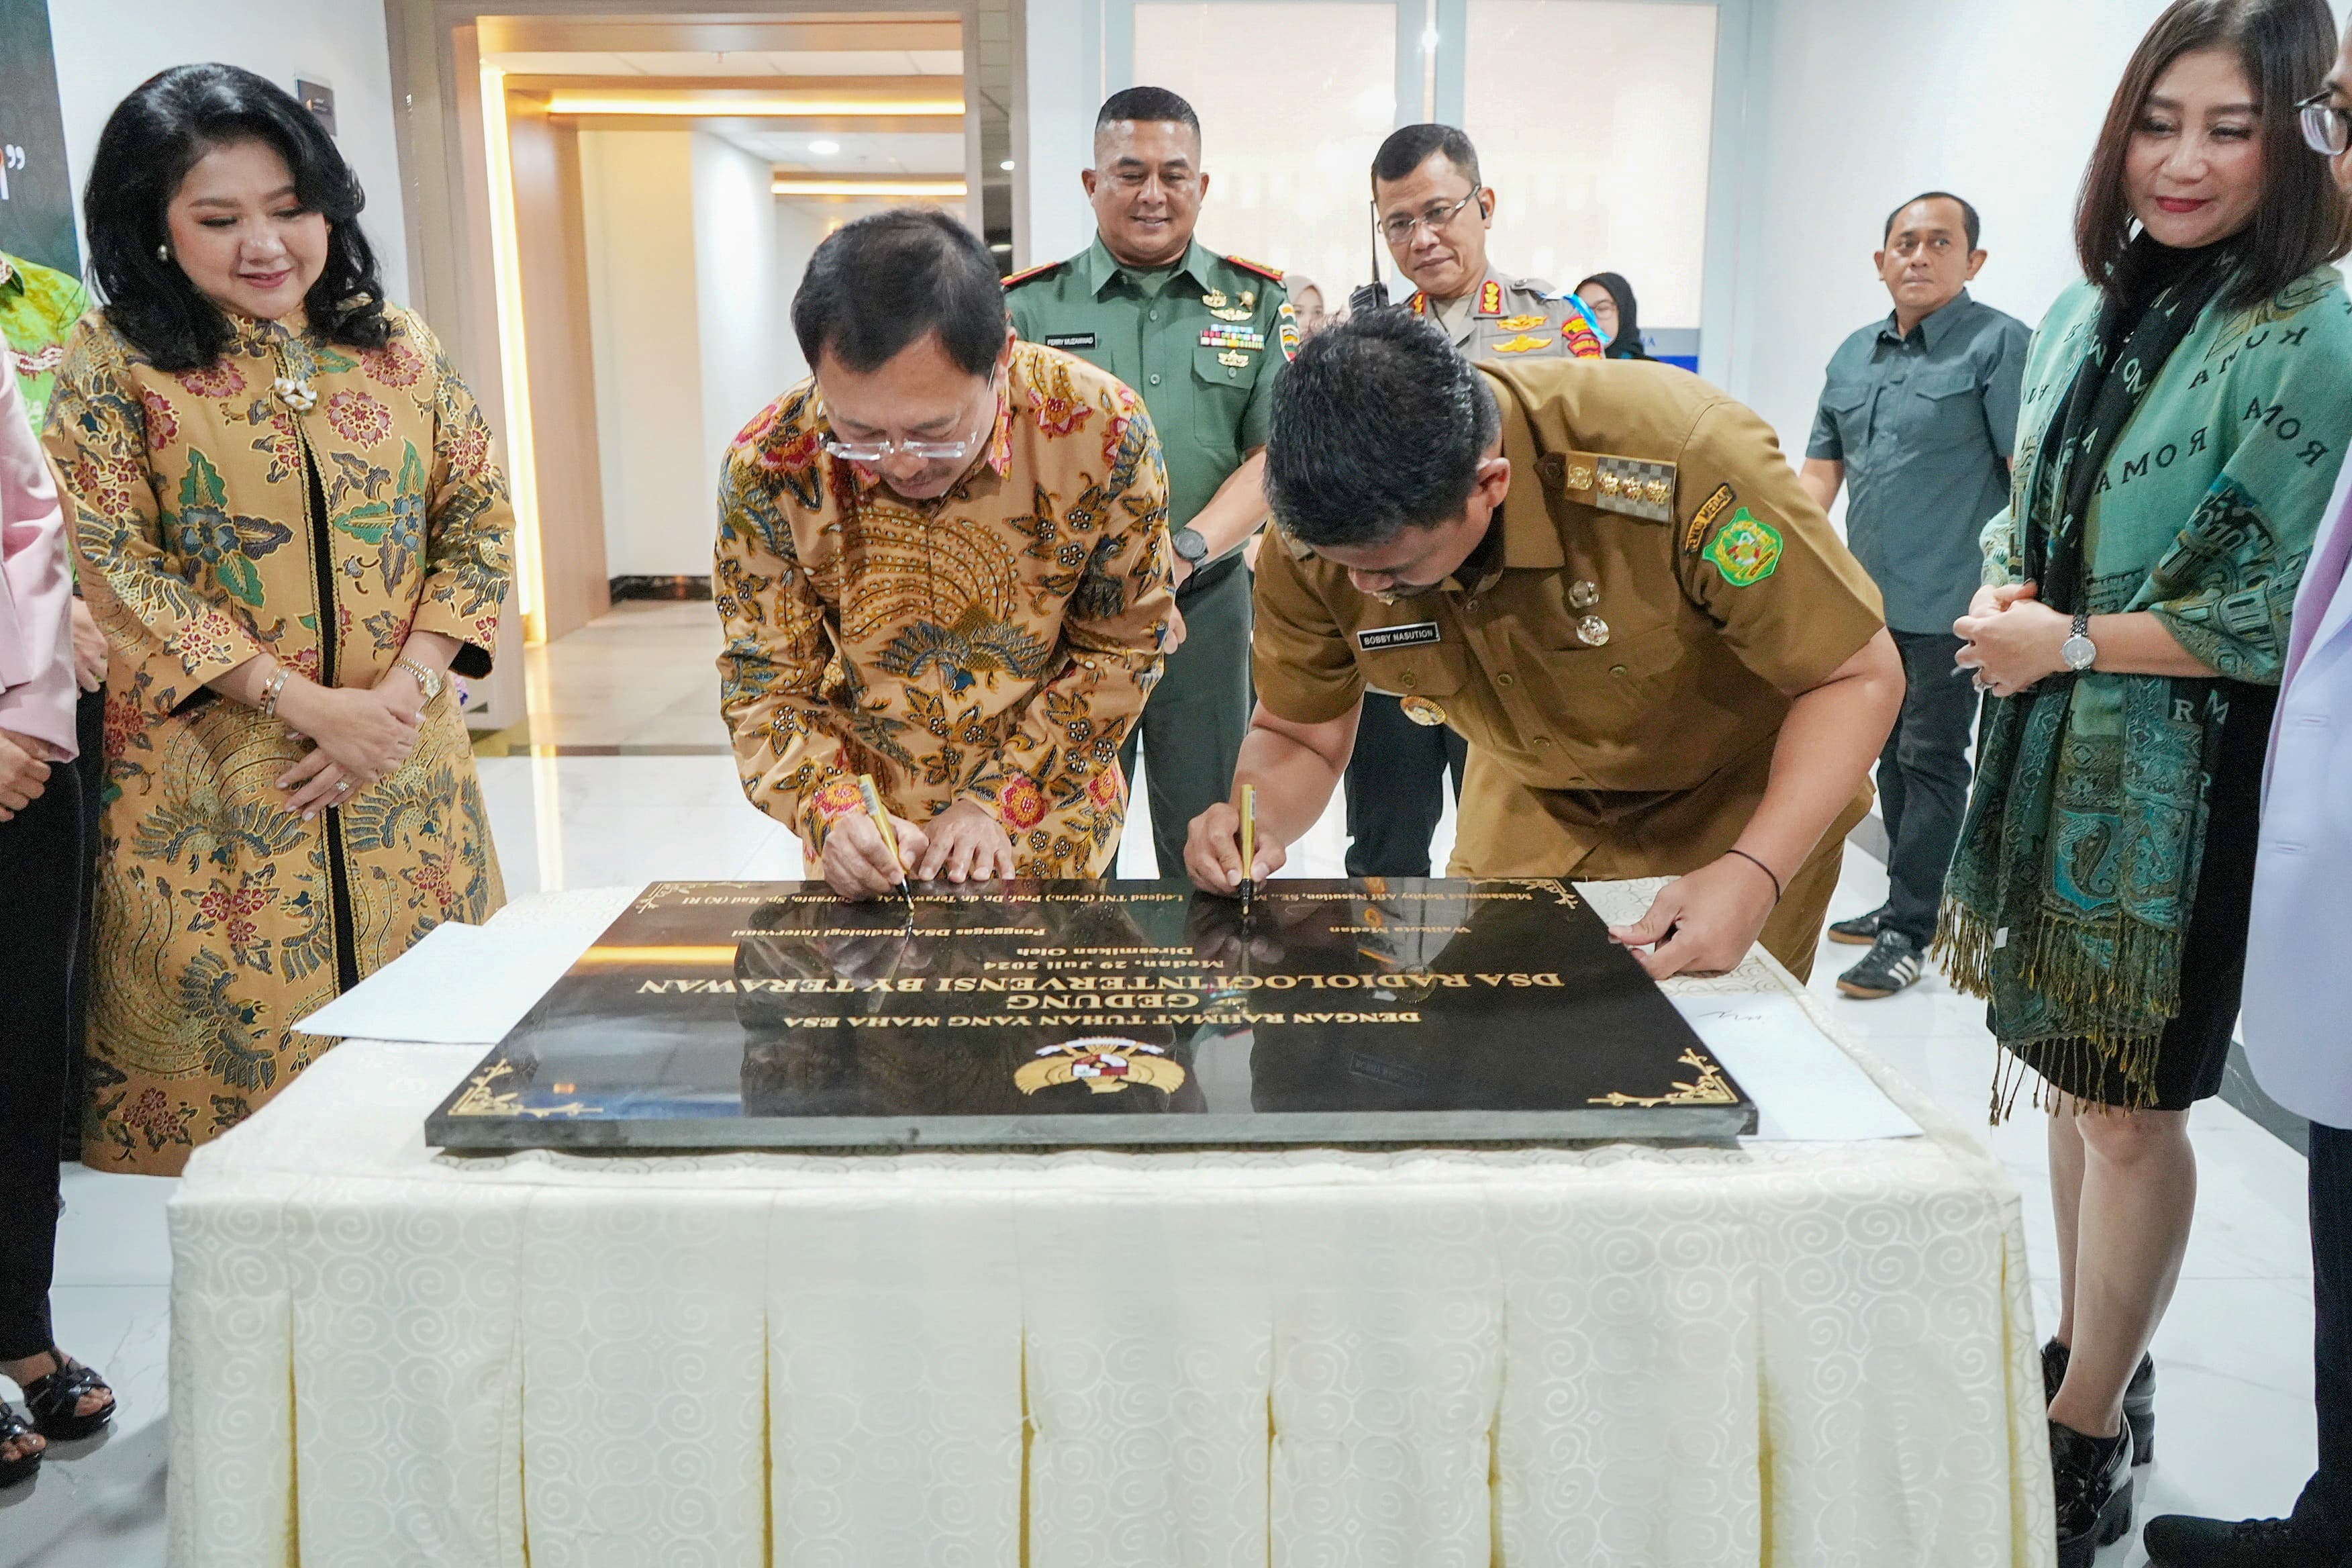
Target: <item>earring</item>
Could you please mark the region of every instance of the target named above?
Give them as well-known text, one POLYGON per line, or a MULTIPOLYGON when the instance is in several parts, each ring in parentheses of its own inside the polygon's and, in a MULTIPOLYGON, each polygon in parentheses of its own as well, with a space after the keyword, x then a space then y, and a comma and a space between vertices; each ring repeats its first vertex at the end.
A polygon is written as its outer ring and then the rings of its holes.
POLYGON ((156 253, 159 260, 169 262, 171 258, 168 244, 164 243, 158 246, 156 253))

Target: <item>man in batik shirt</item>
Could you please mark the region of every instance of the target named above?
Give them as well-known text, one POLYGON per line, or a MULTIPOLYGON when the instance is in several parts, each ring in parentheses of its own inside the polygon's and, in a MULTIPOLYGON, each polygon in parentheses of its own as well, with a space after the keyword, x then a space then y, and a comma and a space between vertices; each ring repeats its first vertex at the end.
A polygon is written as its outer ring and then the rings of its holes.
POLYGON ((792 308, 795 332, 814 374, 760 414, 730 447, 721 471, 715 587, 728 643, 720 658, 722 700, 747 796, 800 834, 809 859, 844 896, 876 896, 912 878, 1097 877, 1115 858, 1128 796, 1117 753, 1160 672, 1172 604, 1165 470, 1144 406, 1121 383, 1075 357, 1013 340, 994 266, 982 242, 944 213, 904 208, 848 224, 817 248, 792 308), (899 842, 895 860, 860 802, 858 775, 875 779, 899 842))

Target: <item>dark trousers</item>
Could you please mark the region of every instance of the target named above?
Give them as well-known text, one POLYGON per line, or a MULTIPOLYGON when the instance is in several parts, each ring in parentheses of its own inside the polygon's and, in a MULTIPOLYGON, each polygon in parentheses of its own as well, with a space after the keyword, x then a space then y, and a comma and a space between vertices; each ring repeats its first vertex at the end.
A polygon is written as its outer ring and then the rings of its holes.
POLYGON ((2352 1543, 2352 1131, 2314 1122, 2309 1127, 2308 1194, 2315 1316, 2315 1370, 2318 1467, 2295 1506, 2297 1519, 2320 1523, 2328 1532, 2352 1543))
MULTIPOLYGON (((1249 668, 1252 615, 1252 579, 1237 554, 1205 569, 1199 587, 1180 595, 1179 607, 1185 619, 1186 641, 1169 659, 1120 754, 1121 769, 1133 779, 1139 739, 1145 760, 1150 815, 1160 878, 1185 877, 1183 853, 1191 821, 1210 806, 1230 798, 1239 752, 1249 725, 1252 701, 1249 668)), ((1130 816, 1140 804, 1130 799, 1130 816)))
POLYGON ((1966 752, 1979 702, 1971 680, 1953 674, 1961 639, 1948 634, 1893 632, 1908 683, 1899 713, 1878 763, 1876 784, 1889 845, 1888 864, 1890 889, 1886 924, 1925 948, 1933 940, 1943 888, 1964 816, 1971 778, 1966 752))
POLYGON ((82 1109, 87 1100, 87 1024, 91 963, 94 953, 95 877, 100 823, 103 809, 105 690, 101 689, 79 697, 77 717, 79 754, 74 767, 79 776, 84 850, 80 898, 81 920, 75 948, 69 1007, 70 1033, 60 1157, 68 1162, 80 1158, 82 1109))
POLYGON ((18 1360, 44 1352, 50 1344, 48 1298, 53 1268, 59 1184, 58 1144, 68 1060, 79 1046, 71 1027, 72 972, 80 925, 83 863, 81 780, 72 765, 53 765, 43 794, 0 828, 0 1360, 18 1360))
POLYGON ((1431 874, 1431 843, 1442 815, 1448 772, 1458 802, 1466 759, 1466 742, 1448 726, 1423 726, 1404 716, 1398 697, 1367 691, 1344 784, 1349 845, 1344 864, 1349 876, 1425 877, 1431 874))

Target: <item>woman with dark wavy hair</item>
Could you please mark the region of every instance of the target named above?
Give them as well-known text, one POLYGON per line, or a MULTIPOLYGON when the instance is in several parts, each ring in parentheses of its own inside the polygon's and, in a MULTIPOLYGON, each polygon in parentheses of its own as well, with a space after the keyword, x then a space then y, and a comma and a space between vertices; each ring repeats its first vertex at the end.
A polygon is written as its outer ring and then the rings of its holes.
POLYGON ((362 230, 360 185, 319 122, 286 92, 248 70, 206 63, 162 72, 119 104, 100 137, 85 195, 85 226, 103 310, 84 319, 68 345, 46 431, 92 607, 111 646, 83 1158, 100 1169, 174 1174, 194 1148, 253 1113, 325 1047, 288 1027, 448 921, 480 921, 504 897, 465 724, 449 673, 487 674, 508 579, 511 515, 483 416, 423 322, 387 300, 362 230))
POLYGON ((2059 1322, 2043 1355, 2062 1566, 2082 1568, 2130 1524, 2133 1462, 2149 1457, 2156 1367, 2146 1353, 2181 1271, 2198 1183, 2188 1123, 2191 1105, 2218 1092, 2241 1000, 2264 758, 2294 601, 2352 429, 2352 321, 2335 259, 2351 238, 2345 200, 2298 127, 2299 102, 2320 87, 2336 51, 2326 0, 2178 0, 2157 20, 2126 66, 2082 185, 2075 240, 2086 279, 2063 293, 2034 335, 2025 371, 2011 506, 1986 525, 1984 584, 1955 629, 1986 703, 1971 805, 1947 885, 1939 946, 1956 986, 1985 998, 2002 1056, 1994 1114, 2028 1076, 2045 1109, 2061 1263, 2059 1322))

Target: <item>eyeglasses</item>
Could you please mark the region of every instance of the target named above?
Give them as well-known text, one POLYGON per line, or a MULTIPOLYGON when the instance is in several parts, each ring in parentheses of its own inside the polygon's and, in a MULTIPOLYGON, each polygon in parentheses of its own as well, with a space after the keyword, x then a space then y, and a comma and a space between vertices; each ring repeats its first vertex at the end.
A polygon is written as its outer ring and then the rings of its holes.
POLYGON ((1410 242, 1419 228, 1425 226, 1433 233, 1442 230, 1466 207, 1476 202, 1483 192, 1483 186, 1474 186, 1471 192, 1459 201, 1450 204, 1434 204, 1417 216, 1398 215, 1381 221, 1378 227, 1384 240, 1391 246, 1401 246, 1410 242))
MULTIPOLYGON (((927 461, 961 461, 969 458, 984 445, 989 434, 985 425, 968 437, 953 440, 846 440, 829 436, 822 441, 823 449, 836 459, 868 464, 883 462, 895 456, 927 461)), ((988 403, 992 405, 997 379, 992 373, 987 384, 988 403)))
POLYGON ((2328 87, 2296 104, 2301 132, 2307 145, 2314 151, 2328 157, 2340 156, 2352 148, 2352 110, 2330 102, 2336 89, 2328 87))

